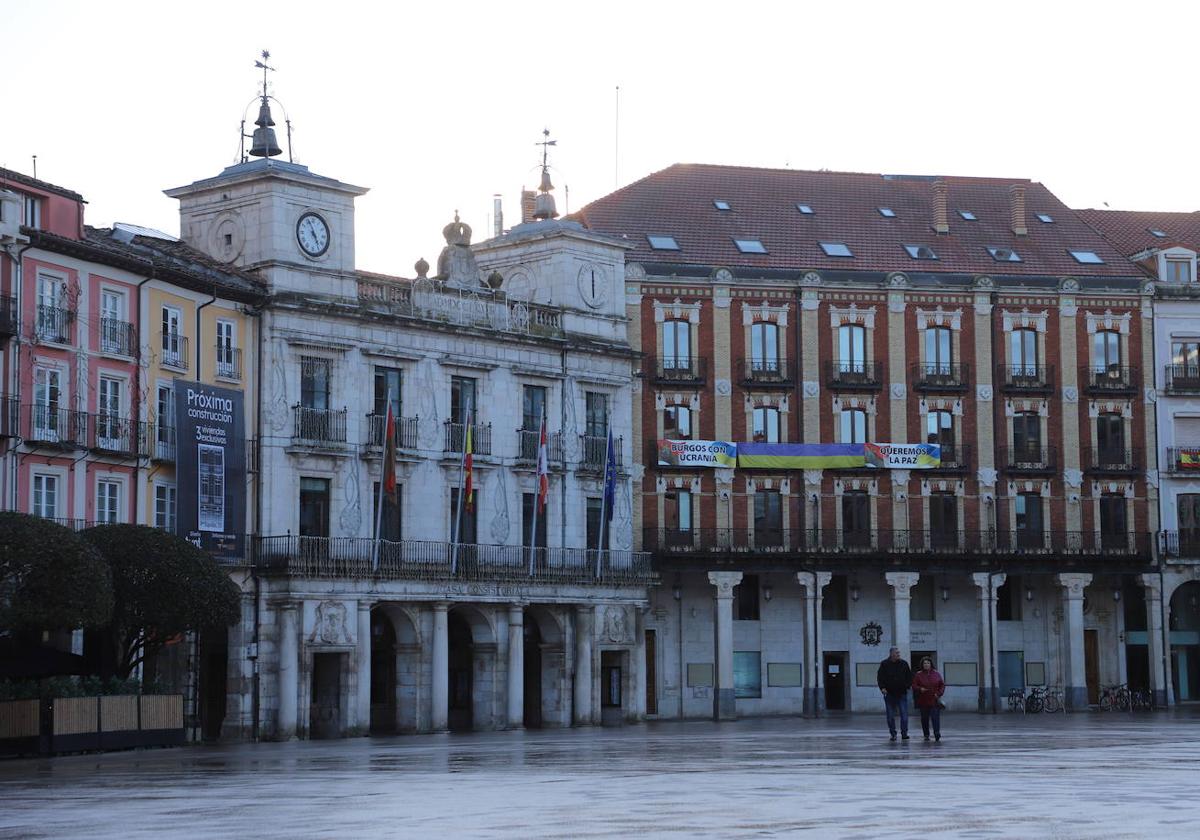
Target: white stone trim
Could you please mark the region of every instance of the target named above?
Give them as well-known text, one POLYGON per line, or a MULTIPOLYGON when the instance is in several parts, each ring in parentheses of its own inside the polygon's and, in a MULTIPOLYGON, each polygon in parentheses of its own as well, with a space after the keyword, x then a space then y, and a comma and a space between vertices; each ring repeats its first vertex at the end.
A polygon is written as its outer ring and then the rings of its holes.
POLYGON ((962 309, 946 310, 939 304, 936 310, 926 310, 918 308, 916 312, 916 321, 918 330, 923 330, 931 326, 949 327, 955 331, 961 330, 962 309))
POLYGON ((1114 315, 1110 308, 1103 313, 1097 313, 1089 312, 1085 313, 1087 333, 1093 334, 1101 330, 1110 331, 1116 330, 1122 335, 1129 335, 1132 313, 1128 312, 1118 315, 1114 315))
POLYGON ((701 302, 683 303, 677 296, 672 303, 667 303, 657 300, 653 301, 654 321, 660 324, 668 320, 686 320, 690 323, 698 325, 700 322, 701 302))
POLYGON ((788 324, 788 303, 777 306, 771 306, 765 298, 760 304, 742 303, 742 320, 743 326, 750 326, 754 323, 775 323, 781 328, 786 328, 788 324))
POLYGON ((1003 332, 1008 333, 1015 329, 1024 329, 1033 328, 1039 333, 1046 333, 1048 313, 1044 310, 1036 312, 1032 312, 1026 307, 1019 311, 1002 310, 1002 318, 1003 332))
POLYGON ((843 325, 854 324, 861 325, 870 330, 874 330, 876 306, 872 305, 860 309, 857 304, 852 302, 849 307, 838 307, 830 306, 829 311, 831 322, 831 326, 835 329, 843 325))

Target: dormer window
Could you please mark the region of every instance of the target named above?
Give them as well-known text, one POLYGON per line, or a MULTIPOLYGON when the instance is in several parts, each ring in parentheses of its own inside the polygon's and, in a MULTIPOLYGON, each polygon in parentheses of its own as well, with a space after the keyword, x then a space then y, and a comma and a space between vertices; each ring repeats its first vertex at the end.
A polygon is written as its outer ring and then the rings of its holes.
POLYGON ((667 235, 657 235, 651 234, 646 236, 651 248, 655 250, 670 250, 677 251, 681 249, 674 237, 667 235))
POLYGON ((806 215, 813 215, 815 212, 810 205, 805 204, 801 203, 797 203, 795 206, 799 213, 806 215))
POLYGON ((897 213, 891 208, 882 206, 877 208, 880 215, 886 218, 895 218, 897 213))
POLYGON ((1157 238, 1164 238, 1168 235, 1166 233, 1160 229, 1154 229, 1152 228, 1147 230, 1151 235, 1157 238))
POLYGON ((960 210, 957 211, 961 218, 966 221, 977 221, 977 217, 973 211, 965 210, 960 210))
POLYGON ((1175 283, 1190 283, 1192 279, 1191 260, 1185 259, 1166 259, 1166 267, 1167 281, 1175 283))
POLYGON ((999 262, 1021 262, 1022 260, 1018 253, 1011 248, 987 246, 987 250, 993 259, 999 262))
POLYGON ((729 201, 720 199, 715 199, 713 202, 713 207, 719 211, 731 211, 732 207, 729 201))
POLYGON ((1036 218, 1042 223, 1046 224, 1050 224, 1054 222, 1053 217, 1046 213, 1036 213, 1036 218))
POLYGON ((854 256, 850 249, 845 243, 839 242, 829 242, 823 241, 818 243, 827 257, 851 258, 854 256))
POLYGON ((1095 252, 1090 250, 1069 250, 1070 255, 1080 264, 1104 264, 1104 260, 1095 252))
POLYGON ((768 251, 760 240, 754 239, 734 239, 734 243, 740 252, 746 254, 766 254, 768 251))
POLYGON ((937 260, 938 258, 935 252, 929 246, 913 244, 907 244, 903 246, 911 258, 919 260, 937 260))

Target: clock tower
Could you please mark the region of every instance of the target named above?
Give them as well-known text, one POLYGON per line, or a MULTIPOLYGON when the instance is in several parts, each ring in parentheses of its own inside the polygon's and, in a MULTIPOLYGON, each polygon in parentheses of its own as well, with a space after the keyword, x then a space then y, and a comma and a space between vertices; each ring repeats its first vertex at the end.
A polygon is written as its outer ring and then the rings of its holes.
POLYGON ((275 138, 271 102, 279 103, 267 92, 266 52, 258 66, 264 70, 263 85, 251 148, 237 162, 214 177, 164 191, 180 201, 181 240, 223 263, 257 271, 273 292, 310 292, 352 298, 356 292, 354 273, 354 199, 369 190, 314 173, 306 166, 281 159, 282 151, 275 138))

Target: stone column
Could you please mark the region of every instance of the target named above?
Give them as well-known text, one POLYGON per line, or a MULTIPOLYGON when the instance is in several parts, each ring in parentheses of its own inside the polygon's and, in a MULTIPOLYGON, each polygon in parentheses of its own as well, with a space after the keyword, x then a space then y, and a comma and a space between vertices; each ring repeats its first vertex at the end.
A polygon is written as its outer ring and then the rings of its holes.
POLYGON ((806 716, 817 716, 822 706, 822 698, 820 694, 823 667, 819 631, 823 599, 823 589, 831 580, 832 572, 798 572, 796 576, 798 583, 806 590, 803 598, 804 622, 804 645, 802 657, 804 669, 802 703, 802 714, 806 716))
POLYGON ((298 604, 294 602, 285 602, 278 606, 280 631, 279 640, 279 664, 278 668, 279 692, 278 726, 277 737, 281 740, 289 740, 296 737, 297 721, 297 709, 299 686, 299 651, 298 604))
POLYGON ((891 644, 899 648, 903 659, 908 660, 911 654, 910 645, 910 614, 911 588, 916 585, 919 579, 919 574, 914 572, 887 572, 884 577, 893 590, 893 634, 891 644))
POLYGON ((523 729, 524 703, 524 665, 523 652, 524 646, 523 607, 519 605, 510 605, 508 612, 508 663, 507 726, 511 729, 523 729))
POLYGON ((646 717, 648 686, 654 679, 656 675, 648 674, 646 666, 646 641, 645 618, 649 605, 634 605, 634 645, 632 654, 635 660, 633 664, 634 685, 633 689, 634 693, 632 708, 636 720, 644 721, 646 717))
POLYGON ((979 619, 979 631, 978 660, 980 664, 978 701, 980 712, 997 712, 999 707, 996 665, 998 644, 996 636, 997 626, 996 617, 997 589, 1006 581, 1006 574, 972 573, 971 578, 978 589, 979 619))
POLYGON ((448 729, 449 698, 448 673, 449 644, 448 635, 448 609, 450 605, 445 602, 438 602, 432 605, 433 623, 431 690, 431 729, 435 732, 442 732, 448 729))
POLYGON ((1067 707, 1071 710, 1082 710, 1088 708, 1084 654, 1084 628, 1083 607, 1084 589, 1092 581, 1092 575, 1084 573, 1058 574, 1059 584, 1063 587, 1064 615, 1064 628, 1067 638, 1067 684, 1065 688, 1067 707))
POLYGON ((371 654, 371 610, 374 602, 363 600, 358 601, 357 642, 356 648, 357 668, 356 726, 364 734, 369 734, 371 722, 371 669, 372 665, 371 654))
POLYGON ((1157 574, 1142 574, 1141 579, 1145 593, 1147 637, 1150 679, 1150 685, 1156 706, 1165 707, 1168 702, 1168 684, 1163 646, 1162 599, 1161 581, 1157 574))
POLYGON ((589 725, 593 723, 593 657, 593 627, 595 608, 591 605, 580 605, 576 607, 574 704, 576 725, 589 725))
POLYGON ((742 579, 742 572, 708 572, 708 580, 716 587, 715 602, 715 669, 714 720, 736 720, 733 660, 733 626, 732 607, 733 589, 742 579))

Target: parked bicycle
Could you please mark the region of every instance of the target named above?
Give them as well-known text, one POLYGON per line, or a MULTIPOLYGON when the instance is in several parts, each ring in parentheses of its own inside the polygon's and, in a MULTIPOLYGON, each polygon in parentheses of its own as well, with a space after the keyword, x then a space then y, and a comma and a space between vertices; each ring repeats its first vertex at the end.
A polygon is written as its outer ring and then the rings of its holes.
POLYGON ((1136 711, 1149 711, 1155 709, 1153 693, 1147 689, 1139 689, 1131 692, 1131 699, 1132 709, 1136 711))
POLYGON ((1030 689, 1029 694, 1025 701, 1025 709, 1026 713, 1033 714, 1039 713, 1043 711, 1045 706, 1045 696, 1044 689, 1039 686, 1035 686, 1030 689))
POLYGON ((1116 711, 1123 712, 1130 711, 1132 703, 1131 692, 1125 684, 1117 684, 1103 687, 1100 698, 1099 707, 1101 711, 1116 711))
POLYGON ((1012 688, 1008 695, 1008 702, 1009 710, 1015 712, 1019 711, 1024 713, 1025 709, 1025 693, 1023 688, 1012 688))
POLYGON ((1048 687, 1043 690, 1043 711, 1047 713, 1052 713, 1065 712, 1065 694, 1063 690, 1056 687, 1048 687))

